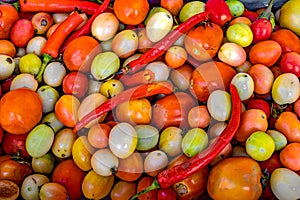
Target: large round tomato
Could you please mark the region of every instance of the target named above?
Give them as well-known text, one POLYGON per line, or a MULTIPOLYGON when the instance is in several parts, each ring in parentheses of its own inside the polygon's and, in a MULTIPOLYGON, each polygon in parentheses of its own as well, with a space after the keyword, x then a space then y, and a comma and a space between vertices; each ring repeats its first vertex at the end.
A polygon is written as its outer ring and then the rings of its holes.
POLYGON ((218 163, 211 171, 208 178, 207 186, 207 190, 210 196, 215 200, 219 200, 229 199, 233 200, 236 199, 240 199, 255 200, 259 198, 262 193, 262 186, 260 180, 262 175, 260 167, 258 163, 252 159, 248 157, 231 157, 223 160, 218 163))

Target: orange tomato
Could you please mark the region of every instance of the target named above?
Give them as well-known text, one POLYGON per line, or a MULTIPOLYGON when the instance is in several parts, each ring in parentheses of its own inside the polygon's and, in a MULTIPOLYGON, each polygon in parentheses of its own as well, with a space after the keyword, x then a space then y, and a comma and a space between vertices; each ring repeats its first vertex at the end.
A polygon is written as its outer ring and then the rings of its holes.
POLYGON ((91 72, 90 71, 90 67, 94 57, 99 53, 103 50, 102 49, 98 41, 92 37, 90 36, 80 36, 69 43, 64 51, 63 56, 63 60, 67 68, 71 71, 91 72))
POLYGON ((141 23, 146 17, 149 11, 150 6, 147 0, 115 0, 113 6, 114 13, 121 22, 128 25, 137 25, 141 23))
POLYGON ((10 34, 10 31, 15 22, 19 19, 19 15, 17 9, 16 11, 15 7, 9 4, 1 4, 0 7, 1 18, 0 35, 0 39, 8 39, 10 34))
POLYGON ((12 42, 8 40, 3 40, 5 39, 1 40, 0 41, 0 54, 8 55, 9 56, 13 58, 16 54, 16 48, 12 42))
POLYGON ((296 142, 291 142, 293 143, 290 143, 281 150, 279 156, 281 162, 283 166, 288 168, 294 171, 299 171, 300 169, 300 153, 299 155, 300 149, 300 143, 296 142))
POLYGON ((131 198, 136 192, 136 183, 134 182, 118 181, 113 187, 110 193, 110 198, 113 200, 127 200, 131 198))
POLYGON ((184 4, 183 0, 161 0, 160 3, 161 7, 165 8, 166 9, 171 12, 174 16, 177 16, 179 12, 183 6, 184 4))
POLYGON ((199 106, 194 107, 189 111, 188 116, 188 122, 190 127, 193 128, 197 127, 205 129, 210 123, 211 116, 210 115, 206 105, 201 105, 199 106))
POLYGON ((131 124, 149 124, 151 120, 152 111, 151 109, 151 105, 148 99, 144 98, 139 99, 135 100, 130 100, 122 103, 117 106, 115 110, 115 115, 118 121, 127 122, 131 124))
POLYGON ((13 90, 7 93, 1 98, 0 105, 0 124, 3 129, 12 134, 23 134, 27 133, 41 120, 42 116, 42 104, 40 99, 36 92, 25 88, 13 90))
POLYGON ((75 96, 71 95, 62 95, 58 100, 55 105, 55 113, 58 119, 66 126, 70 127, 74 127, 78 120, 77 118, 78 114, 78 110, 80 103, 80 102, 75 96))
POLYGON ((255 200, 259 198, 262 193, 262 186, 260 180, 262 175, 260 167, 258 163, 252 159, 247 157, 231 157, 223 160, 214 166, 210 172, 208 179, 207 186, 207 190, 210 196, 215 200, 232 199, 230 200, 240 199, 255 200))
POLYGON ((241 121, 238 129, 234 137, 237 141, 241 142, 245 142, 247 139, 253 132, 258 131, 266 131, 268 127, 268 122, 266 114, 263 110, 259 109, 248 109, 241 114, 241 121))
POLYGON ((300 53, 300 41, 298 37, 295 33, 288 29, 279 29, 271 34, 270 39, 275 41, 279 43, 282 49, 282 54, 284 54, 288 52, 295 52, 300 53))
POLYGON ((266 40, 258 42, 251 47, 249 54, 249 59, 252 64, 263 64, 269 67, 273 65, 277 62, 281 55, 282 51, 282 49, 279 43, 273 40, 266 40))
POLYGON ((190 90, 193 95, 200 101, 207 101, 208 97, 212 91, 219 89, 224 89, 228 92, 229 85, 236 72, 232 67, 222 62, 219 62, 215 61, 213 62, 209 62, 202 64, 194 70, 191 77, 190 86, 190 90))
POLYGON ((212 60, 212 59, 217 53, 223 41, 223 32, 222 28, 218 25, 213 23, 210 24, 212 25, 199 26, 189 31, 186 36, 184 40, 184 44, 187 51, 189 55, 190 55, 197 60, 201 61, 205 61, 212 60))
POLYGON ((90 144, 94 147, 99 148, 104 148, 108 146, 108 141, 109 135, 111 128, 111 127, 106 124, 102 124, 97 123, 90 128, 88 132, 88 140, 90 144))
POLYGON ((288 142, 300 142, 300 124, 299 119, 298 119, 296 114, 290 111, 285 111, 281 113, 278 118, 275 122, 275 129, 282 133, 286 136, 288 142))
POLYGON ((185 49, 183 47, 179 46, 171 46, 167 51, 165 55, 165 61, 168 66, 172 68, 178 68, 184 64, 187 59, 187 53, 185 49))
POLYGON ((229 26, 237 23, 243 23, 249 26, 249 28, 252 24, 252 22, 249 18, 241 16, 239 17, 237 17, 230 21, 229 26))
POLYGON ((135 152, 128 157, 124 159, 119 159, 119 163, 118 168, 116 175, 119 178, 125 181, 135 181, 142 175, 143 171, 143 159, 139 152, 135 152))
POLYGON ((266 94, 271 91, 272 85, 274 80, 274 76, 270 68, 262 64, 256 64, 252 66, 251 66, 247 73, 251 76, 254 82, 254 92, 258 94, 266 94))

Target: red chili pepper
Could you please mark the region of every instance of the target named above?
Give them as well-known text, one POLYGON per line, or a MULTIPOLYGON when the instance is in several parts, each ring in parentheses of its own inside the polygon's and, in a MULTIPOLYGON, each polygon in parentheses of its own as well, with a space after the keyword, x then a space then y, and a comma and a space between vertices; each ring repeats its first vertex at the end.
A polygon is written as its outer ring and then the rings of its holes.
POLYGON ((73 40, 81 36, 90 34, 91 30, 91 28, 92 24, 97 16, 104 12, 105 12, 109 5, 110 1, 111 0, 104 0, 104 1, 101 5, 97 10, 89 19, 84 25, 70 36, 68 38, 63 44, 60 49, 60 53, 62 53, 65 49, 68 44, 73 40))
POLYGON ((120 80, 123 84, 129 87, 136 86, 136 85, 152 83, 155 77, 155 74, 150 70, 147 69, 133 74, 132 75, 128 74, 124 75, 120 80))
POLYGON ((223 149, 231 140, 236 132, 239 126, 240 122, 241 109, 242 107, 240 98, 237 90, 235 86, 231 83, 230 87, 232 106, 231 118, 227 126, 222 132, 218 138, 207 148, 201 152, 197 155, 189 159, 188 161, 168 169, 164 170, 158 174, 155 180, 151 186, 133 196, 131 199, 135 199, 139 196, 151 190, 161 188, 167 188, 176 183, 180 181, 197 172, 210 163, 223 149))
POLYGON ((78 1, 74 2, 73 0, 21 0, 19 1, 20 9, 23 12, 42 12, 40 11, 47 12, 56 12, 69 13, 77 9, 78 10, 85 13, 89 15, 91 15, 97 11, 100 5, 97 3, 92 2, 88 1, 78 1))
POLYGON ((73 132, 75 132, 79 130, 89 123, 91 121, 105 113, 109 112, 119 104, 121 103, 129 100, 133 100, 141 98, 148 97, 158 94, 170 94, 172 93, 174 88, 172 84, 169 82, 156 82, 158 83, 153 83, 141 85, 125 90, 117 95, 109 99, 99 106, 94 110, 90 112, 86 115, 78 122, 73 130, 73 132))
POLYGON ((84 19, 77 11, 73 11, 68 17, 68 18, 63 21, 50 36, 47 41, 41 52, 43 56, 43 62, 40 70, 36 77, 36 79, 40 82, 41 82, 43 74, 47 64, 49 63, 52 58, 56 58, 58 55, 58 51, 60 47, 68 35, 79 25, 84 21, 84 19))
POLYGON ((223 0, 209 0, 206 2, 205 9, 206 11, 210 12, 210 21, 219 25, 222 27, 233 18, 232 17, 229 7, 225 1, 223 0))
POLYGON ((242 15, 243 17, 247 17, 249 19, 253 22, 258 18, 259 14, 255 12, 247 10, 248 9, 245 9, 242 15))
POLYGON ((162 55, 163 55, 166 50, 177 40, 185 33, 199 23, 204 21, 208 19, 209 17, 209 12, 203 12, 193 16, 178 26, 171 32, 165 37, 154 45, 152 48, 142 55, 139 58, 128 63, 127 66, 122 69, 122 73, 125 74, 129 73, 129 72, 133 73, 139 70, 147 64, 155 60, 162 55))
MULTIPOLYGON (((267 40, 271 35, 273 28, 273 26, 270 20, 275 20, 271 18, 274 17, 274 16, 271 10, 274 3, 274 0, 271 0, 266 10, 260 14, 256 20, 252 23, 251 28, 251 29, 253 33, 253 43, 256 43, 260 41, 267 40)), ((274 22, 273 22, 274 24, 276 23, 274 22)))

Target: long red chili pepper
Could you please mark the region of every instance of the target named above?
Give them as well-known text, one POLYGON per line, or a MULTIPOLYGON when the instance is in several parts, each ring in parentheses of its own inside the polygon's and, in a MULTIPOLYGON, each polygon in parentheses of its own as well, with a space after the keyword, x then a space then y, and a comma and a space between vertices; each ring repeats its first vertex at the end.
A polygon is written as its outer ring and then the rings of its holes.
POLYGON ((74 39, 84 35, 88 35, 90 33, 92 24, 96 17, 102 13, 105 12, 109 5, 110 1, 111 0, 104 0, 100 7, 97 10, 81 28, 76 31, 70 36, 67 39, 63 44, 60 49, 60 53, 62 53, 65 49, 68 44, 74 39))
POLYGON ((174 88, 172 84, 169 82, 159 82, 155 83, 152 83, 141 85, 125 90, 117 95, 109 99, 99 106, 94 110, 90 112, 86 115, 78 122, 73 130, 73 132, 75 132, 79 130, 89 123, 91 121, 105 113, 109 112, 119 104, 126 101, 131 100, 147 97, 149 97, 158 94, 170 94, 172 93, 174 88))
POLYGON ((247 17, 249 19, 253 22, 258 18, 259 14, 255 12, 247 10, 248 9, 245 9, 242 15, 243 17, 247 17))
POLYGON ((161 188, 166 188, 180 181, 185 179, 189 176, 197 172, 210 163, 224 148, 231 140, 236 132, 239 126, 240 122, 241 109, 242 107, 240 98, 237 90, 235 86, 231 84, 230 87, 232 106, 231 118, 227 126, 222 132, 218 138, 206 149, 190 159, 188 161, 165 170, 159 173, 151 186, 133 196, 131 199, 135 199, 139 196, 151 190, 161 188))
POLYGON ((73 11, 68 17, 68 18, 63 21, 50 36, 47 41, 41 52, 43 56, 43 62, 40 70, 36 77, 36 78, 39 82, 41 82, 43 74, 47 64, 49 63, 52 58, 56 58, 58 56, 58 52, 60 47, 68 35, 79 25, 84 21, 84 19, 77 11, 73 11))
POLYGON ((140 71, 131 75, 129 74, 123 75, 121 79, 119 79, 122 83, 128 87, 136 86, 136 85, 152 83, 155 77, 155 75, 151 70, 147 69, 140 71))
POLYGON ((185 33, 199 23, 204 21, 208 19, 209 17, 209 12, 202 12, 191 17, 187 20, 178 26, 171 32, 165 37, 157 43, 150 49, 142 55, 137 59, 130 62, 122 69, 122 74, 130 73, 128 72, 133 73, 139 70, 147 64, 155 60, 160 56, 163 55, 166 50, 178 39, 185 33))
POLYGON ((69 13, 77 9, 89 15, 91 15, 97 11, 100 5, 97 3, 92 2, 88 1, 82 1, 64 0, 20 0, 19 2, 20 6, 20 10, 23 12, 42 12, 40 11, 49 12, 56 12, 69 13))

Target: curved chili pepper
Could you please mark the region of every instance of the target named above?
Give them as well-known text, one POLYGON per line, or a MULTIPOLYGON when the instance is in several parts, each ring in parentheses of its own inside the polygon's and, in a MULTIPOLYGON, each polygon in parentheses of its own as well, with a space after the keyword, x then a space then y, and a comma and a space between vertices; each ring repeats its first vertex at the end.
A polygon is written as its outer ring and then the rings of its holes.
POLYGON ((110 1, 111 0, 104 0, 100 7, 97 10, 89 19, 84 25, 70 36, 67 39, 63 44, 60 49, 60 53, 62 53, 65 49, 68 44, 74 39, 84 35, 88 35, 90 33, 92 24, 96 17, 102 13, 105 12, 109 5, 110 1))
POLYGON ((47 64, 49 63, 52 58, 56 58, 58 55, 58 51, 60 47, 68 35, 79 25, 84 21, 84 19, 77 11, 73 11, 68 17, 68 18, 63 21, 50 36, 47 41, 45 45, 41 51, 41 53, 43 56, 43 62, 40 70, 36 77, 39 83, 40 82, 41 82, 43 74, 47 64))
POLYGON ((20 10, 23 12, 42 12, 40 11, 49 12, 56 12, 69 13, 77 9, 89 15, 91 15, 97 11, 100 5, 96 3, 88 1, 82 1, 64 0, 20 0, 19 2, 20 10))
POLYGON ((208 0, 205 5, 205 10, 209 12, 210 12, 210 21, 219 25, 222 27, 232 19, 232 16, 229 8, 225 0, 208 0))
POLYGON ((156 82, 158 83, 153 83, 141 85, 125 90, 117 95, 109 99, 99 106, 94 110, 90 112, 86 115, 78 122, 73 130, 73 132, 75 132, 79 130, 89 123, 91 121, 95 119, 105 113, 109 112, 119 104, 126 101, 131 100, 133 100, 141 98, 148 97, 158 94, 170 94, 172 93, 174 88, 172 84, 169 82, 156 82))
POLYGON ((128 87, 137 86, 135 85, 144 84, 152 83, 155 77, 155 75, 151 70, 147 69, 144 70, 133 74, 132 75, 128 74, 124 75, 121 79, 119 79, 122 83, 128 87))
POLYGON ((231 117, 227 126, 222 132, 218 138, 207 148, 201 152, 197 155, 189 159, 188 161, 168 169, 164 170, 158 174, 152 185, 133 196, 131 199, 136 199, 141 195, 151 190, 161 188, 167 188, 176 183, 187 178, 189 176, 197 172, 210 163, 224 148, 231 140, 239 127, 242 104, 237 90, 235 86, 231 83, 230 88, 232 104, 232 108, 231 117))
POLYGON ((164 53, 168 48, 172 46, 173 43, 181 37, 181 36, 192 28, 199 23, 204 21, 208 19, 209 17, 209 12, 202 12, 191 17, 187 20, 178 26, 171 32, 165 37, 154 45, 152 48, 135 60, 134 60, 130 62, 123 68, 122 69, 122 74, 133 73, 139 70, 147 64, 155 60, 159 57, 164 54, 164 53))

